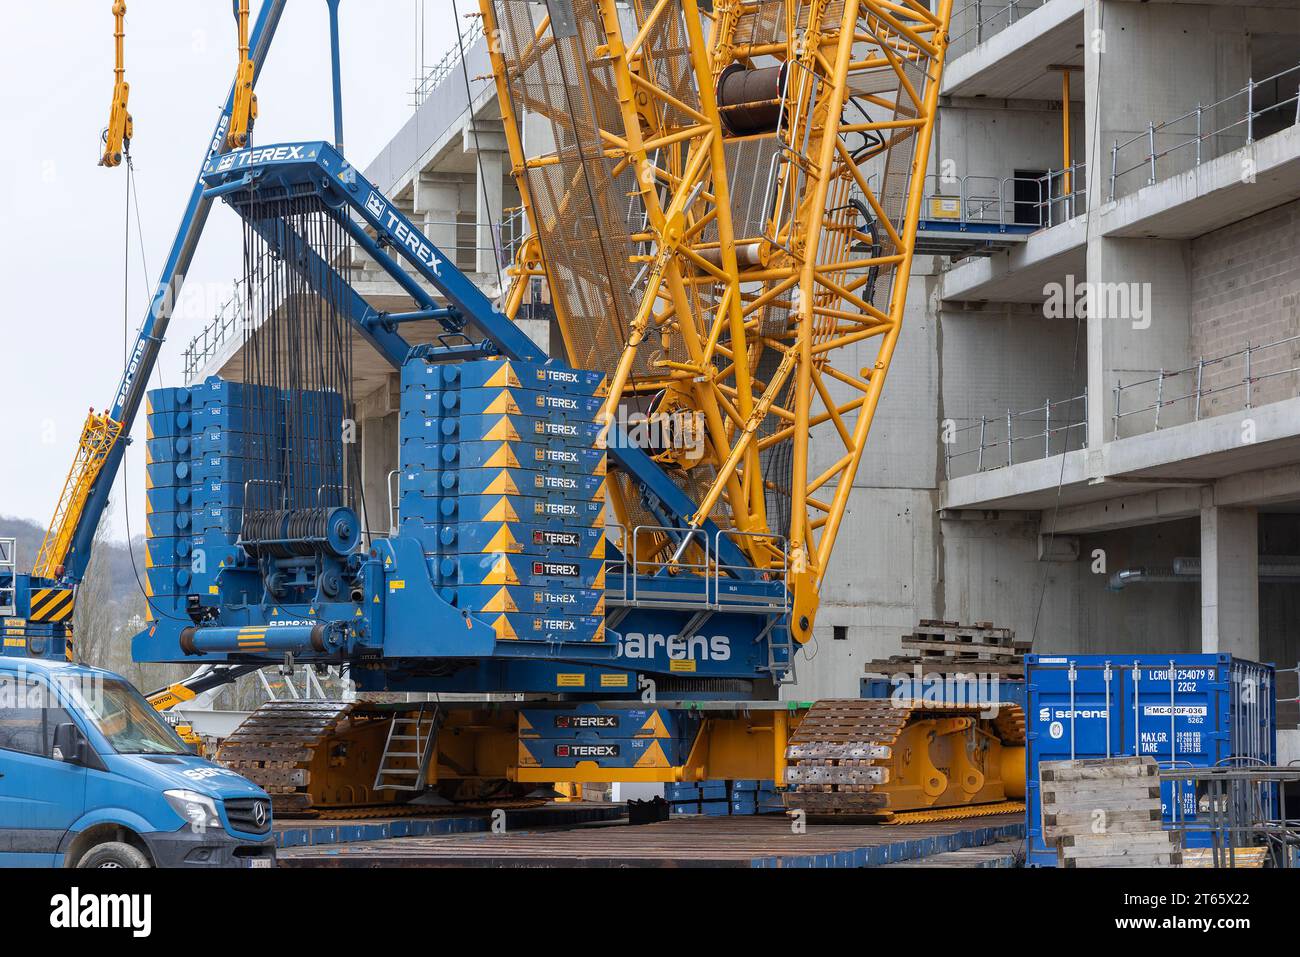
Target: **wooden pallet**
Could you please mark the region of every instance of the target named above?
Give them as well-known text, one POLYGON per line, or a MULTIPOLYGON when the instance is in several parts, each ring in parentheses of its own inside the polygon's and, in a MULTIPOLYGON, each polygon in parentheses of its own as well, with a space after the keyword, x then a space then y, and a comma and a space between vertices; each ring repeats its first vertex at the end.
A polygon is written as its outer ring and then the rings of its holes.
POLYGON ((1135 867, 1179 866, 1182 861, 1181 834, 1162 827, 1159 768, 1151 757, 1124 757, 1116 758, 1045 762, 1039 766, 1044 843, 1057 849, 1058 865, 1064 868, 1135 867))
POLYGON ((1013 630, 994 626, 987 622, 964 625, 951 621, 922 619, 914 632, 900 638, 904 654, 866 662, 865 671, 870 674, 892 675, 901 672, 912 674, 919 668, 922 674, 949 674, 977 672, 1008 677, 1023 676, 1023 656, 1031 647, 1031 642, 1017 641, 1013 630))

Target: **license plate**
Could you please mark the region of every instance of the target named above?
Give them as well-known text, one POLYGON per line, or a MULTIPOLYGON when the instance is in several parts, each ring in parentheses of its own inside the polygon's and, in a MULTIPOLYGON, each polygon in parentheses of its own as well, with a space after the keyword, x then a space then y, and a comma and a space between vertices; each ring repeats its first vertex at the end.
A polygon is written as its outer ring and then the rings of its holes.
POLYGON ((247 859, 249 868, 272 868, 274 863, 272 858, 268 857, 256 857, 247 859))

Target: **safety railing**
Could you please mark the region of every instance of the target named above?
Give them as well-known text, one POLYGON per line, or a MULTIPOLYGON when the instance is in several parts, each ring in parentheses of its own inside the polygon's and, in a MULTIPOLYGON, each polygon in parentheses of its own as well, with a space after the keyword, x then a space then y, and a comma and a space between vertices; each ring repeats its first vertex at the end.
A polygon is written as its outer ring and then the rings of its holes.
POLYGON ((1045 5, 1050 0, 969 0, 954 11, 949 46, 950 56, 954 57, 965 53, 1021 20, 1029 14, 1045 5))
POLYGON ((413 91, 414 105, 418 108, 444 81, 453 71, 461 68, 462 60, 462 50, 467 51, 484 37, 484 28, 482 19, 476 16, 469 20, 469 24, 460 34, 459 40, 431 67, 417 81, 413 91))
POLYGON ((1209 105, 1200 105, 1178 117, 1159 124, 1149 123, 1146 130, 1123 142, 1115 140, 1112 147, 1109 195, 1110 201, 1116 200, 1120 179, 1144 171, 1146 180, 1138 187, 1152 185, 1163 178, 1180 173, 1246 145, 1252 144, 1260 137, 1300 123, 1300 64, 1258 81, 1251 79, 1243 89, 1209 105), (1145 153, 1134 162, 1131 158, 1134 146, 1145 146, 1145 153))
MULTIPOLYGON (((763 541, 780 552, 780 580, 783 585, 788 580, 789 560, 787 540, 782 536, 731 529, 717 529, 711 539, 704 529, 688 529, 656 525, 638 525, 629 530, 621 526, 612 526, 607 530, 618 535, 622 557, 606 559, 606 586, 613 601, 630 606, 662 608, 688 608, 698 611, 750 611, 784 615, 790 611, 789 590, 782 586, 778 595, 767 597, 748 591, 734 593, 723 581, 737 581, 741 572, 752 570, 752 566, 727 563, 721 559, 723 535, 735 540, 747 537, 763 541), (684 589, 680 596, 660 588, 646 587, 643 579, 665 578, 703 582, 705 593, 703 603, 695 589, 684 589), (649 558, 638 557, 644 553, 651 554, 649 558)), ((772 579, 774 568, 767 571, 767 581, 772 579)))
POLYGON ((500 231, 503 266, 511 266, 516 260, 520 249, 529 235, 529 224, 525 207, 514 207, 503 210, 503 216, 500 227, 500 231))
POLYGON ((949 219, 959 222, 993 225, 1022 225, 1050 227, 1074 218, 1086 211, 1086 165, 1080 162, 1067 168, 1049 171, 1038 177, 971 175, 945 178, 941 173, 926 176, 921 218, 930 221, 949 219))
POLYGON ((183 358, 185 382, 192 383, 215 356, 233 339, 244 334, 244 323, 246 311, 243 279, 235 283, 232 295, 219 309, 217 314, 187 346, 183 358))
POLYGON ((1300 394, 1300 336, 1293 336, 1260 345, 1247 344, 1241 350, 1208 359, 1201 357, 1193 365, 1177 370, 1155 370, 1153 375, 1125 384, 1122 380, 1113 388, 1112 439, 1118 439, 1200 420, 1205 417, 1251 408, 1300 394), (1275 380, 1282 382, 1279 388, 1263 388, 1275 380), (1240 401, 1225 401, 1234 392, 1240 401), (1289 385, 1281 378, 1285 376, 1295 377, 1289 385))
POLYGON ((1087 390, 1080 396, 1054 401, 1049 399, 1041 406, 1017 412, 1008 410, 1004 415, 968 420, 970 424, 951 429, 943 435, 946 479, 988 471, 1084 448, 1087 444, 1087 390))

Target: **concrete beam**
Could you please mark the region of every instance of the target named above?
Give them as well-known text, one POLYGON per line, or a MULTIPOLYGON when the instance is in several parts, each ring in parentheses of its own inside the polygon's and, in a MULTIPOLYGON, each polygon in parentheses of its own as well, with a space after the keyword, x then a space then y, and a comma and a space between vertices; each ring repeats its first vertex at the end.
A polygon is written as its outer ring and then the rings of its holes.
POLYGON ((467 123, 462 130, 462 151, 467 154, 480 153, 504 153, 508 152, 509 147, 503 130, 497 129, 485 128, 476 123, 472 126, 467 123))

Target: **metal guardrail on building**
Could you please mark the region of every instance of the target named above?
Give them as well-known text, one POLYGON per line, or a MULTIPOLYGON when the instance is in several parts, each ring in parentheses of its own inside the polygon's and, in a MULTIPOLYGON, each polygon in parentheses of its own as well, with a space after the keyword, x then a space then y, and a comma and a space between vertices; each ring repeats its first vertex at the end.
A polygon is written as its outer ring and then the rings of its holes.
POLYGON ((213 320, 204 327, 200 334, 191 339, 184 353, 184 375, 186 383, 192 383, 203 370, 209 361, 219 353, 226 344, 244 333, 245 301, 242 288, 245 282, 241 279, 235 282, 231 297, 221 306, 213 320))
POLYGON ((1238 391, 1243 404, 1227 411, 1253 408, 1256 384, 1281 376, 1300 373, 1300 364, 1296 364, 1297 351, 1300 347, 1300 335, 1260 345, 1247 344, 1242 350, 1207 359, 1201 356, 1194 365, 1175 370, 1157 370, 1154 376, 1127 384, 1119 383, 1113 390, 1112 439, 1120 439, 1121 421, 1135 416, 1150 415, 1149 428, 1136 427, 1129 435, 1160 430, 1162 426, 1162 413, 1169 409, 1177 410, 1174 422, 1164 415, 1164 428, 1200 420, 1203 414, 1202 405, 1205 400, 1238 391), (1212 376, 1222 366, 1230 365, 1236 359, 1241 359, 1242 370, 1240 379, 1219 385, 1206 385, 1207 370, 1212 376), (1282 355, 1288 367, 1259 371, 1262 355, 1266 361, 1282 355), (1136 390, 1145 390, 1143 405, 1124 409, 1126 395, 1131 398, 1136 390), (1183 390, 1170 396, 1170 390, 1183 390))
POLYGON ((954 12, 952 21, 956 29, 967 28, 951 35, 948 48, 953 51, 953 55, 959 55, 984 42, 991 37, 1021 20, 1029 14, 1045 5, 1051 0, 970 0, 954 12))
POLYGON ((1154 185, 1161 177, 1160 162, 1186 149, 1178 158, 1190 157, 1183 168, 1165 172, 1165 177, 1198 166, 1204 161, 1217 158, 1236 148, 1254 143, 1257 138, 1260 120, 1266 117, 1275 122, 1281 117, 1285 126, 1300 125, 1300 64, 1259 81, 1250 80, 1243 89, 1209 105, 1200 105, 1178 117, 1159 124, 1149 123, 1146 130, 1123 142, 1115 140, 1112 149, 1109 199, 1115 201, 1119 179, 1139 171, 1146 171, 1146 185, 1154 185), (1133 165, 1119 169, 1120 156, 1126 149, 1145 141, 1147 153, 1133 165), (1260 93, 1269 87, 1279 98, 1283 89, 1296 89, 1296 94, 1262 107, 1260 93), (1230 114, 1227 122, 1219 121, 1220 111, 1241 109, 1241 114, 1230 114), (1157 148, 1159 138, 1171 138, 1179 141, 1162 149, 1157 148), (1232 146, 1221 150, 1219 137, 1225 137, 1232 146))
POLYGON ((469 20, 469 25, 461 32, 459 40, 430 68, 419 78, 413 91, 414 104, 417 109, 442 83, 453 71, 461 67, 462 59, 462 49, 467 51, 484 37, 484 26, 481 18, 475 16, 469 20))
POLYGON ((1041 177, 970 175, 945 179, 941 173, 926 176, 921 219, 926 220, 951 218, 956 221, 1000 225, 1034 225, 1049 227, 1072 219, 1086 211, 1086 163, 1077 163, 1068 168, 1048 171, 1041 177), (1033 194, 1033 199, 1017 199, 1017 186, 1033 186, 1023 191, 1033 194), (957 205, 950 211, 944 208, 945 201, 956 201, 957 205))
POLYGON ((1085 447, 1087 443, 1087 390, 1080 396, 1054 401, 1049 399, 1041 406, 1017 412, 1009 411, 1000 416, 982 416, 971 424, 952 430, 945 448, 945 477, 949 479, 1005 467, 1022 462, 1038 460, 1085 447), (970 436, 975 445, 955 452, 949 449, 963 444, 962 436, 970 436), (1042 426, 1039 432, 1023 432, 1026 427, 1042 426), (954 477, 954 461, 959 468, 968 468, 954 477))

